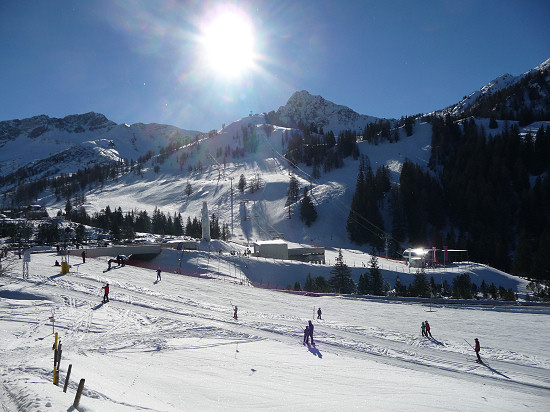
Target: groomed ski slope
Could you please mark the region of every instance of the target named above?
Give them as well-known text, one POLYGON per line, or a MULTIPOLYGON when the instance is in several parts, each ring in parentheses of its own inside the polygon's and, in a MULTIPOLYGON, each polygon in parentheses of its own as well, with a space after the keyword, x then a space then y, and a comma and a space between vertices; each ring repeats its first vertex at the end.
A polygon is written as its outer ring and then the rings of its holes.
POLYGON ((85 264, 71 257, 71 272, 63 276, 53 264, 57 256, 48 253, 32 255, 29 279, 23 280, 20 275, 0 278, 0 359, 1 371, 0 402, 5 410, 45 411, 71 410, 79 379, 86 378, 79 411, 186 411, 381 410, 449 410, 545 411, 550 397, 549 307, 450 305, 432 305, 408 302, 395 302, 336 296, 313 297, 251 287, 228 275, 211 279, 164 273, 157 283, 155 270, 127 266, 105 271, 107 258, 87 259, 85 264), (52 313, 54 309, 55 327, 63 344, 60 387, 52 385, 53 354, 52 313), (314 320, 316 346, 308 348, 301 343, 305 325, 317 307, 322 307, 323 320, 314 320), (476 364, 473 350, 464 339, 472 343, 478 336, 485 365, 476 364), (420 322, 429 319, 434 339, 420 337, 420 322), (107 280, 111 285, 110 303, 101 304, 101 287, 107 280), (69 363, 73 365, 67 394, 62 389, 69 363), (239 305, 239 319, 234 321, 232 305, 239 305))

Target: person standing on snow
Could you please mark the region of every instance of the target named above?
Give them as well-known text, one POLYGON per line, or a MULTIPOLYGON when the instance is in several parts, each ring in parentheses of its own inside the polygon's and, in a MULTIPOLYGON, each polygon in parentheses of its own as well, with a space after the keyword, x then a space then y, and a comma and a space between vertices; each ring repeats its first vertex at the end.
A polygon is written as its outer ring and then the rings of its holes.
POLYGON ((82 257, 82 263, 85 263, 86 255, 86 251, 84 250, 81 255, 82 257))
POLYGON ((478 363, 482 363, 482 361, 479 354, 480 348, 480 344, 478 338, 475 338, 475 347, 474 349, 476 353, 477 357, 477 361, 478 363))
POLYGON ((234 319, 238 319, 237 313, 238 309, 236 305, 234 307, 234 316, 233 314, 234 319))
POLYGON ((303 343, 304 345, 308 344, 309 346, 309 336, 310 332, 309 330, 309 326, 305 326, 307 327, 304 330, 304 336, 303 343))
POLYGON ((423 337, 426 336, 427 336, 426 331, 426 329, 425 322, 422 322, 421 327, 421 332, 423 337))
POLYGON ((426 336, 427 338, 429 333, 429 337, 433 337, 432 336, 430 329, 430 326, 427 320, 425 322, 426 336))
POLYGON ((104 291, 103 303, 109 302, 109 285, 107 282, 106 285, 101 288, 105 290, 104 291))
POLYGON ((309 336, 311 339, 311 344, 314 345, 315 345, 313 337, 314 326, 311 321, 311 320, 308 321, 309 331, 309 336))
POLYGON ((319 306, 317 313, 318 317, 317 315, 317 319, 322 320, 321 316, 322 312, 320 307, 319 306))
POLYGON ((161 279, 161 270, 159 267, 157 270, 157 281, 160 281, 161 279))

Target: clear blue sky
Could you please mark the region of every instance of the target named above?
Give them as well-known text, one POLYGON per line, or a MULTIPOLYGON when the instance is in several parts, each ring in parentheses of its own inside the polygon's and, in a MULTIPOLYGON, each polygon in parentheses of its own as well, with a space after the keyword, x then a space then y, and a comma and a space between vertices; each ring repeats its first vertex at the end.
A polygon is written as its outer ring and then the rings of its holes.
POLYGON ((296 91, 305 90, 364 114, 387 118, 426 112, 446 107, 504 73, 521 74, 550 58, 550 2, 529 0, 386 1, 270 0, 227 2, 216 1, 82 0, 0 0, 0 121, 43 114, 58 117, 91 111, 102 113, 117 123, 165 123, 188 129, 207 131, 254 113, 276 110, 296 91), (205 58, 205 30, 225 9, 244 17, 243 23, 233 23, 234 30, 224 29, 228 37, 241 27, 251 25, 254 53, 253 66, 244 69, 233 77, 224 77, 224 62, 212 62, 205 58))

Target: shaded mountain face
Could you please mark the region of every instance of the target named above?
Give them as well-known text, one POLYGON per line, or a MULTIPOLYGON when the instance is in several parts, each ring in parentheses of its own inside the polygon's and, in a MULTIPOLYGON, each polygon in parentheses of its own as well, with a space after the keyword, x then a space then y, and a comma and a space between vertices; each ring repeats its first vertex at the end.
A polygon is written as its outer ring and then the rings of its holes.
POLYGON ((478 90, 465 97, 462 101, 442 111, 457 117, 466 117, 471 116, 509 120, 517 120, 524 125, 529 124, 535 121, 550 120, 550 58, 540 65, 519 76, 508 74, 501 75, 478 90))
POLYGON ((322 128, 325 133, 331 130, 337 135, 344 130, 362 131, 368 123, 372 123, 382 119, 373 116, 363 115, 357 113, 348 107, 336 104, 321 97, 312 95, 305 90, 303 91, 295 92, 290 98, 285 106, 281 106, 276 113, 277 117, 282 123, 291 127, 298 127, 302 125, 309 127, 312 125, 318 129, 322 128))
POLYGON ((24 134, 34 140, 50 130, 56 130, 71 133, 84 133, 87 131, 93 131, 103 129, 107 130, 116 126, 117 124, 107 119, 104 115, 92 112, 82 114, 70 115, 63 118, 51 118, 45 115, 41 115, 21 120, 18 119, 0 122, 0 145, 9 140, 13 140, 24 134))

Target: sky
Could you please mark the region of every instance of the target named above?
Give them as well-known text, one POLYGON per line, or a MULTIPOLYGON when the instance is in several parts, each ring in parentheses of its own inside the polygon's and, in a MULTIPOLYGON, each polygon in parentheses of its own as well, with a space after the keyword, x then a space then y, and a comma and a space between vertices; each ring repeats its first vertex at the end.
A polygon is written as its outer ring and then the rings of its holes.
POLYGON ((116 123, 164 123, 191 130, 210 131, 253 113, 270 112, 285 104, 294 91, 304 90, 350 108, 361 114, 389 118, 428 112, 450 106, 504 73, 519 75, 537 66, 550 57, 550 5, 546 0, 510 1, 506 0, 414 2, 406 1, 268 1, 186 1, 106 0, 84 1, 52 0, 42 1, 0 1, 0 120, 20 119, 42 114, 59 117, 92 111, 103 114, 116 123))

